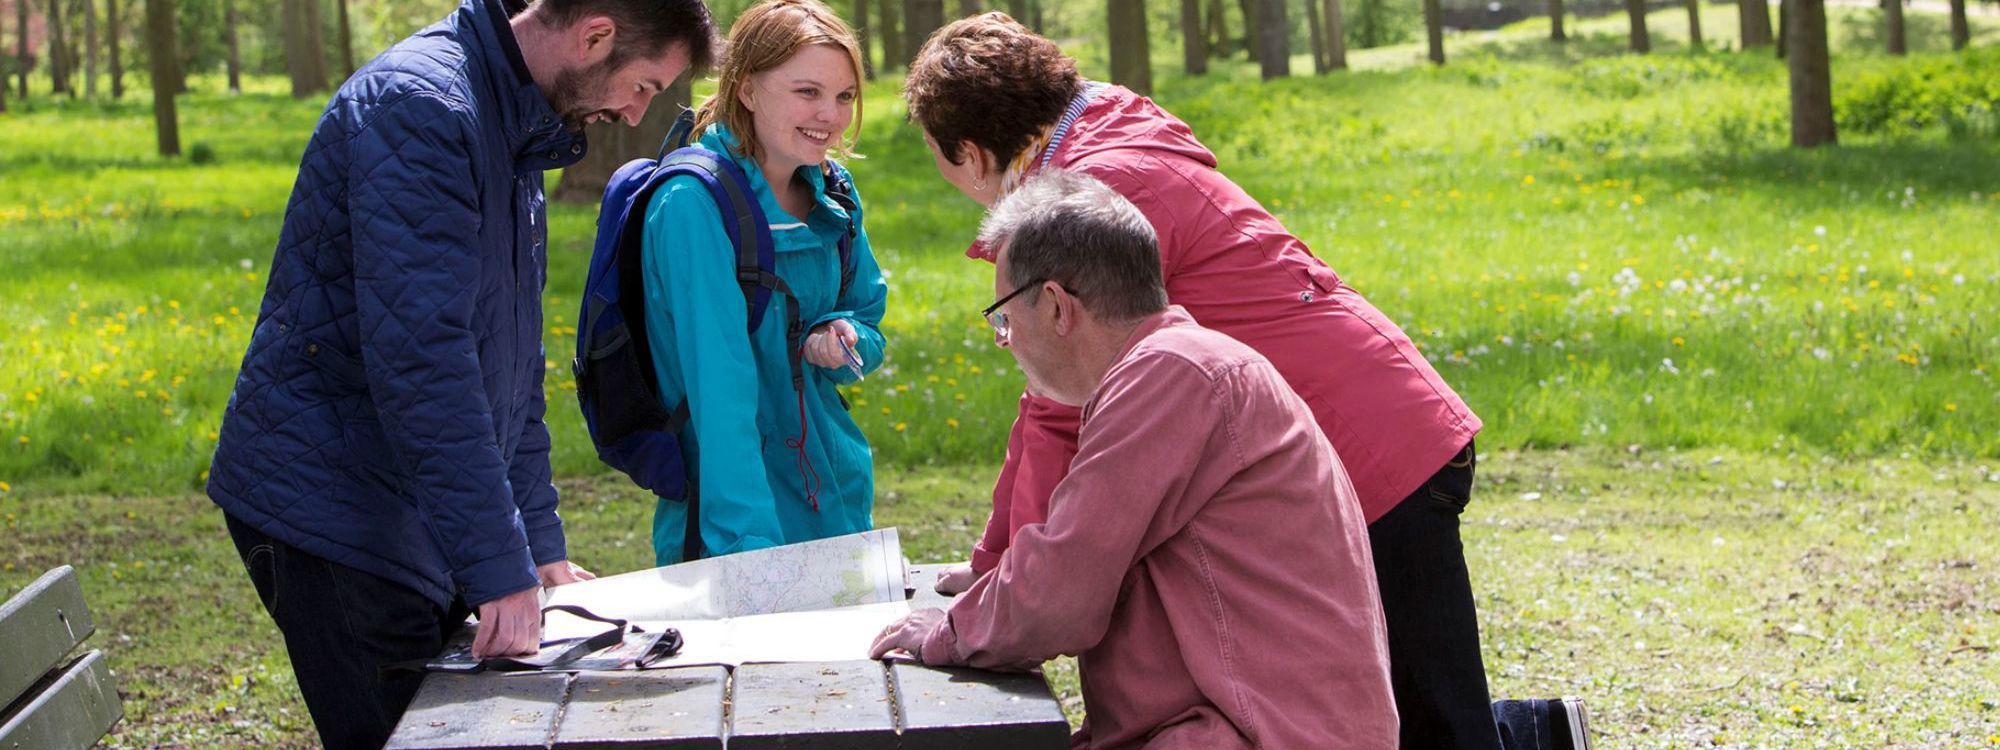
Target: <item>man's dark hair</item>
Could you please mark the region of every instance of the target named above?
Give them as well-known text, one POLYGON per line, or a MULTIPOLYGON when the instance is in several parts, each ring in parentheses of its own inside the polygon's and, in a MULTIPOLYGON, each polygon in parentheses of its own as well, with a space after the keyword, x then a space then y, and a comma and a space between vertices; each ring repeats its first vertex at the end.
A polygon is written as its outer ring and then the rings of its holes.
POLYGON ((1131 203, 1102 182, 1084 175, 1058 169, 1036 174, 990 209, 978 236, 988 247, 1006 247, 1005 280, 1016 285, 1038 280, 1053 281, 1065 288, 1095 315, 1110 322, 1130 322, 1163 310, 1167 304, 1156 233, 1143 214, 1131 203))
POLYGON ((540 0, 536 5, 544 22, 554 28, 566 28, 586 18, 600 15, 610 18, 617 26, 617 42, 608 61, 614 69, 636 56, 652 57, 661 53, 671 44, 682 44, 689 53, 689 74, 698 74, 709 69, 718 55, 718 37, 714 21, 707 6, 700 0, 540 0))

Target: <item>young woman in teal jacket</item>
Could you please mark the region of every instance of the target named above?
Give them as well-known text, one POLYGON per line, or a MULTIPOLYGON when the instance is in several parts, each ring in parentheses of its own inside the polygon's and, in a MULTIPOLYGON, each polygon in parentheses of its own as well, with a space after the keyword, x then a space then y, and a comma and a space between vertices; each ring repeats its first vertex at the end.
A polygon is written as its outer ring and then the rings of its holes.
POLYGON ((848 153, 858 119, 861 67, 855 36, 833 12, 817 0, 772 0, 748 9, 731 29, 728 57, 718 71, 719 91, 697 111, 698 144, 742 166, 769 223, 776 253, 775 270, 797 298, 800 321, 810 333, 803 341, 804 388, 795 390, 788 348, 786 299, 774 292, 759 328, 749 332, 744 294, 736 276, 735 253, 716 203, 705 187, 692 177, 677 176, 660 187, 646 210, 643 271, 649 343, 663 397, 670 407, 685 395, 691 415, 680 435, 696 498, 700 550, 686 550, 689 503, 660 498, 652 534, 659 565, 863 531, 872 528, 872 451, 834 388, 880 365, 885 343, 879 328, 888 290, 862 227, 858 194, 853 215, 826 193, 830 175, 845 179, 847 172, 827 155, 848 153), (843 295, 838 242, 852 225, 856 230, 851 249, 853 275, 843 295), (849 350, 859 359, 859 373, 850 367, 849 350))

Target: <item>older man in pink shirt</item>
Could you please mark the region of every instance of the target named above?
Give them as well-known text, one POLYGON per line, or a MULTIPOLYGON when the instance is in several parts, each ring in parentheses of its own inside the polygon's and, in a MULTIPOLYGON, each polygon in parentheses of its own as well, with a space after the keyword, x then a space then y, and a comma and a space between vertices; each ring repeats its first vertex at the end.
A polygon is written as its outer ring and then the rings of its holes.
POLYGON ((1094 748, 1393 748, 1398 735, 1384 629, 1364 518, 1347 475, 1307 406, 1263 356, 1227 336, 1201 327, 1182 308, 1166 305, 1154 232, 1140 211, 1092 178, 1059 171, 1036 176, 994 208, 980 234, 999 251, 995 304, 986 311, 999 343, 1015 354, 1031 391, 1083 409, 1078 454, 1051 499, 1048 521, 1023 527, 992 573, 980 578, 949 611, 923 609, 884 631, 872 648, 878 658, 900 648, 927 664, 1023 669, 1060 654, 1079 654, 1087 718, 1074 744, 1094 748))

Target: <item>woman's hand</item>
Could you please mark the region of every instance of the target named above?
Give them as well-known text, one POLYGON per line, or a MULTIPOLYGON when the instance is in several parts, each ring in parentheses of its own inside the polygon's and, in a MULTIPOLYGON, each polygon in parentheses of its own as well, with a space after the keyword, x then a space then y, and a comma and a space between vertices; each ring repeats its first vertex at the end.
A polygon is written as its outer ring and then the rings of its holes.
POLYGON ((845 319, 835 319, 814 329, 804 342, 803 349, 805 360, 815 365, 829 369, 839 369, 847 367, 850 363, 848 352, 858 341, 858 335, 849 321, 845 319))

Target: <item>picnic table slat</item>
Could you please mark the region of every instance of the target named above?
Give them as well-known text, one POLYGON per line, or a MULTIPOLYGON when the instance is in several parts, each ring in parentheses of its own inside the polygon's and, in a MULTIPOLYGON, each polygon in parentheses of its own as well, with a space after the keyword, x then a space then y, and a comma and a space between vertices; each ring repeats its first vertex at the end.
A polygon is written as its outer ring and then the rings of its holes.
POLYGON ((77 575, 71 566, 65 565, 47 572, 0 606, 0 644, 5 644, 5 658, 0 659, 0 708, 5 708, 56 666, 95 630, 77 575))
POLYGON ((51 673, 33 698, 8 710, 0 710, 0 748, 34 748, 38 750, 81 750, 95 746, 103 735, 123 716, 121 703, 102 651, 90 651, 68 665, 51 673))
POLYGON ((723 710, 728 674, 720 665, 611 673, 599 672, 580 673, 572 684, 553 747, 564 750, 722 749, 723 710))
POLYGON ((732 685, 732 720, 727 744, 730 750, 764 750, 781 748, 836 747, 854 750, 895 750, 899 745, 887 690, 887 677, 882 662, 863 660, 859 661, 818 663, 748 664, 736 668, 732 685))
POLYGON ((1028 748, 1068 748, 1070 729, 1060 705, 1039 673, 1004 674, 963 668, 927 667, 899 661, 889 668, 903 723, 905 742, 912 746, 964 748, 970 750, 1028 748))
POLYGON ((528 674, 429 674, 384 750, 522 750, 546 748, 569 688, 570 675, 558 673, 528 674))

